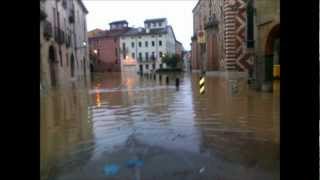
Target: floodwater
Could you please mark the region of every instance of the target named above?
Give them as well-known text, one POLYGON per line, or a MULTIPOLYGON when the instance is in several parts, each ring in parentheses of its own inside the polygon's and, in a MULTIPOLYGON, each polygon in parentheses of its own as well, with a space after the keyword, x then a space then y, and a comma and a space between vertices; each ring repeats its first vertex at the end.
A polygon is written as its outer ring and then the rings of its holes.
POLYGON ((169 85, 166 84, 166 75, 162 75, 160 83, 159 76, 153 77, 140 77, 135 74, 105 73, 107 74, 95 74, 92 82, 59 89, 49 90, 41 93, 41 180, 103 180, 107 179, 116 180, 151 180, 155 179, 164 180, 193 180, 197 179, 202 180, 236 180, 240 179, 253 180, 273 180, 280 179, 279 154, 279 82, 274 82, 275 91, 271 93, 257 92, 248 88, 244 79, 230 81, 224 77, 218 75, 206 76, 206 93, 200 96, 198 83, 199 75, 193 74, 169 75, 169 85), (180 77, 180 85, 178 89, 174 86, 176 77, 180 77))

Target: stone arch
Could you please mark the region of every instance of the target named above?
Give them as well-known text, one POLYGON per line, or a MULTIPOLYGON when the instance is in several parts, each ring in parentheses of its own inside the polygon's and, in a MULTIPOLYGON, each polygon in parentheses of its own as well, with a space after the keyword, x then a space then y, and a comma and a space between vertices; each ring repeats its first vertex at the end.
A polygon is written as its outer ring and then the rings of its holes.
POLYGON ((280 60, 279 55, 279 50, 280 32, 280 25, 281 24, 277 23, 275 24, 274 24, 266 36, 266 40, 264 49, 265 53, 264 52, 265 62, 265 71, 266 75, 265 77, 265 81, 271 82, 274 78, 274 69, 276 64, 279 64, 280 60))
POLYGON ((267 37, 267 39, 265 47, 265 55, 271 55, 273 54, 274 46, 274 41, 278 38, 280 38, 280 24, 275 24, 271 29, 268 34, 267 37))
POLYGON ((52 44, 49 48, 49 54, 48 52, 49 56, 48 60, 49 62, 50 76, 51 86, 56 86, 57 84, 57 74, 56 69, 57 71, 56 64, 57 59, 56 61, 57 56, 56 55, 56 51, 53 45, 52 44))

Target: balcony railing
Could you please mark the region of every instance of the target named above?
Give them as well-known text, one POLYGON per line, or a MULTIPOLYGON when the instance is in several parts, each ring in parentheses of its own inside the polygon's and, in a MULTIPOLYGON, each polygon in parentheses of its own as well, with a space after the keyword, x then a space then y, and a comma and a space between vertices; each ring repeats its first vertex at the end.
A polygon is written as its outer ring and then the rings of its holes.
POLYGON ((52 36, 52 24, 48 21, 44 21, 44 30, 43 34, 44 32, 44 36, 48 41, 52 36))
POLYGON ((65 41, 65 35, 64 31, 63 31, 57 27, 55 27, 55 41, 59 44, 63 44, 65 41))

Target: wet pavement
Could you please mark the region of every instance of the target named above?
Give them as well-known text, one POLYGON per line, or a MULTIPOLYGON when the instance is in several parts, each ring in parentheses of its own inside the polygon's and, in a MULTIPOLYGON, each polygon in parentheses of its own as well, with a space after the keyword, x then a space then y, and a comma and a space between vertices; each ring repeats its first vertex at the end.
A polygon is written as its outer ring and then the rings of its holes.
POLYGON ((169 85, 166 85, 166 75, 162 75, 161 82, 156 78, 149 76, 140 77, 134 74, 107 73, 94 75, 93 81, 59 89, 49 90, 41 94, 41 179, 60 180, 110 179, 137 180, 162 179, 171 180, 175 179, 192 180, 197 179, 202 180, 209 179, 228 180, 247 179, 272 180, 280 179, 279 172, 279 82, 274 82, 275 92, 270 93, 257 92, 248 88, 245 78, 231 81, 222 76, 213 75, 206 77, 206 93, 200 96, 198 82, 199 78, 198 74, 171 74, 169 78, 169 85), (180 77, 180 88, 175 87, 175 78, 180 77))

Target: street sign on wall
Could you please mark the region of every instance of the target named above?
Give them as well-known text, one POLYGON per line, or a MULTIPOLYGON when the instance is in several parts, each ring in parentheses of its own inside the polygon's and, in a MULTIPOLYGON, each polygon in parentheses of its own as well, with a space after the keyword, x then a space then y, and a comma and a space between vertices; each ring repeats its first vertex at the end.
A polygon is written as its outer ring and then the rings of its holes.
POLYGON ((204 44, 205 42, 205 31, 201 30, 197 32, 197 40, 199 44, 204 44))

